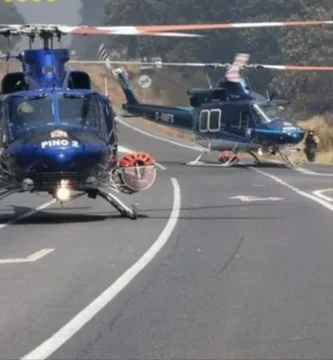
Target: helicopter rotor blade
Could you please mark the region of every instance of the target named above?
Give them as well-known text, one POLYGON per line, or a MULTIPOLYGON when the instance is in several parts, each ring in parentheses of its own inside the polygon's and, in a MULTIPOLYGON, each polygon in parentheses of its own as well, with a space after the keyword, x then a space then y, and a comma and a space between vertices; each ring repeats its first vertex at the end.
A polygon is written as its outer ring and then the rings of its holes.
MULTIPOLYGON (((153 62, 122 61, 109 61, 108 59, 107 63, 114 65, 143 65, 160 67, 164 66, 171 67, 186 67, 209 68, 232 68, 234 64, 227 63, 221 64, 223 63, 175 63, 153 62)), ((333 66, 312 66, 290 65, 279 65, 257 64, 250 64, 248 65, 240 66, 239 69, 249 68, 258 69, 266 69, 288 71, 333 71, 333 66)), ((106 61, 75 60, 71 60, 67 63, 94 65, 105 65, 106 61)))
POLYGON ((286 71, 333 71, 333 66, 318 66, 294 65, 247 64, 250 58, 250 54, 237 53, 232 64, 228 63, 212 63, 172 62, 152 61, 154 62, 142 61, 133 61, 111 60, 104 43, 101 43, 98 50, 98 58, 101 60, 70 60, 69 63, 100 65, 105 65, 109 70, 113 69, 111 65, 137 65, 154 66, 157 68, 162 68, 163 66, 170 67, 186 67, 209 68, 227 68, 226 79, 233 82, 239 82, 242 78, 240 71, 246 68, 279 70, 286 71))
POLYGON ((58 36, 68 35, 66 34, 75 35, 112 35, 145 36, 175 37, 204 37, 206 35, 174 32, 142 31, 138 27, 132 26, 104 27, 76 26, 57 25, 39 24, 29 24, 25 25, 13 24, 9 25, 5 24, 0 24, 0 35, 7 36, 11 35, 14 36, 25 35, 29 36, 47 34, 58 36))
POLYGON ((246 66, 247 68, 264 69, 280 70, 285 71, 333 71, 333 66, 317 66, 297 65, 275 65, 255 64, 251 64, 246 66))
POLYGON ((59 36, 68 34, 75 35, 125 35, 148 36, 163 36, 200 37, 204 35, 177 33, 179 31, 231 29, 257 28, 272 27, 301 27, 327 25, 333 25, 333 20, 294 20, 296 21, 274 22, 231 23, 199 24, 158 25, 136 26, 88 26, 84 25, 70 26, 58 24, 0 24, 0 35, 8 36, 9 35, 30 35, 30 36, 47 32, 56 34, 59 36))
MULTIPOLYGON (((109 60, 107 61, 109 64, 124 65, 144 65, 160 67, 158 66, 182 67, 212 67, 214 68, 219 67, 219 68, 231 66, 233 64, 225 63, 227 64, 215 63, 189 63, 191 62, 185 63, 171 63, 166 62, 166 63, 158 61, 154 62, 126 61, 109 60)), ((97 65, 101 64, 105 65, 106 61, 82 60, 71 60, 67 62, 69 63, 88 64, 97 65)))
POLYGON ((98 26, 94 27, 84 26, 59 26, 65 31, 75 34, 87 35, 94 34, 100 35, 103 34, 128 35, 146 35, 150 33, 160 33, 174 31, 210 30, 238 28, 251 28, 274 27, 295 27, 302 26, 304 27, 309 26, 332 25, 333 21, 329 20, 328 21, 322 20, 305 20, 301 21, 270 22, 235 23, 226 23, 204 24, 190 24, 168 25, 129 26, 98 26))

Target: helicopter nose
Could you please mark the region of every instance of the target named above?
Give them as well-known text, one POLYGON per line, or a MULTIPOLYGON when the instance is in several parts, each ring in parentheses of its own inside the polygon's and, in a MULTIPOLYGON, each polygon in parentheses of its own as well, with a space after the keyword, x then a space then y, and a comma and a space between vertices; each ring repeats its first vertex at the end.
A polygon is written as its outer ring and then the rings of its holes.
POLYGON ((299 131, 294 131, 287 134, 288 141, 290 141, 292 143, 298 143, 302 141, 305 135, 305 132, 302 130, 297 130, 299 131))

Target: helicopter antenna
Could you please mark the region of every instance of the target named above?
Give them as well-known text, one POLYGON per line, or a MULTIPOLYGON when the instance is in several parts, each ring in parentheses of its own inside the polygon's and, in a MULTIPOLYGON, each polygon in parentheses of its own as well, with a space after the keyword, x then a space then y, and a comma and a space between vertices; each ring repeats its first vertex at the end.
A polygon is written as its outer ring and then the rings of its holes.
POLYGON ((105 92, 105 96, 108 96, 108 80, 106 75, 104 78, 104 84, 105 92))
POLYGON ((268 101, 270 101, 270 95, 268 89, 266 89, 266 96, 268 101))
POLYGON ((206 73, 205 76, 206 74, 206 79, 208 83, 210 89, 212 89, 212 86, 209 75, 206 73))

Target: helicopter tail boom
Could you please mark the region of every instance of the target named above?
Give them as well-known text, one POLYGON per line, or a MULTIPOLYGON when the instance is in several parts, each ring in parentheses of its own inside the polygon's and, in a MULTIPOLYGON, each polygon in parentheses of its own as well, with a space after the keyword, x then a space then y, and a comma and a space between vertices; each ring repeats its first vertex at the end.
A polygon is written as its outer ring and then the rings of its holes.
POLYGON ((192 130, 193 124, 193 113, 194 109, 190 107, 176 107, 142 103, 139 102, 129 81, 126 70, 122 67, 112 71, 116 77, 123 91, 127 101, 122 107, 126 111, 131 115, 139 117, 143 117, 148 120, 171 127, 184 130, 192 130))
POLYGON ((122 67, 115 70, 112 70, 113 75, 115 76, 123 91, 127 101, 127 104, 132 105, 138 105, 140 104, 129 81, 126 71, 123 67, 122 67))

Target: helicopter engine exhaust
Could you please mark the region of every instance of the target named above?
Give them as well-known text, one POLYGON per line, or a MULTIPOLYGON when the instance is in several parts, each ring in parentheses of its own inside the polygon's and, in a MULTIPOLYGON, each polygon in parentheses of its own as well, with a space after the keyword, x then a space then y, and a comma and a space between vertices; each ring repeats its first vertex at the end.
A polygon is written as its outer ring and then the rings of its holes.
POLYGON ((142 152, 133 152, 135 153, 128 154, 122 157, 119 162, 119 167, 120 191, 127 194, 131 194, 142 191, 146 190, 152 186, 156 179, 156 168, 154 162, 152 158, 149 154, 142 152))

